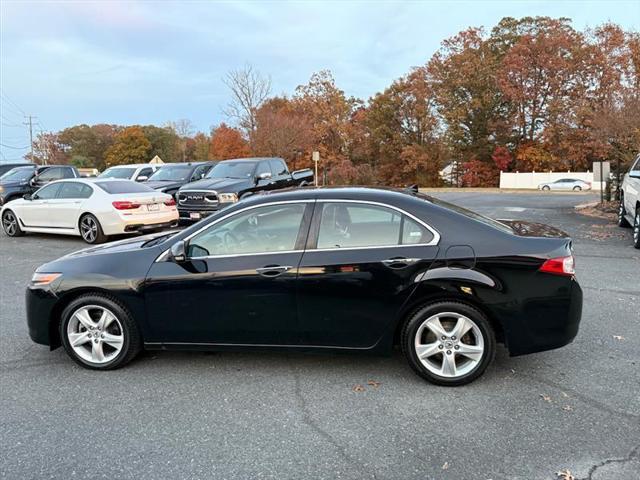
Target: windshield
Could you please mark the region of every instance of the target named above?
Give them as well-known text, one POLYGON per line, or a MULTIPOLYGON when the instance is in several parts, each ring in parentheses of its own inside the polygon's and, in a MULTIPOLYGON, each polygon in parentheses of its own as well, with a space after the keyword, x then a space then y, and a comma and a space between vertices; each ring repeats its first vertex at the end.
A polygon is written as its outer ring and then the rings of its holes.
POLYGON ((135 172, 137 168, 119 167, 111 167, 106 170, 97 176, 100 178, 111 178, 126 179, 130 179, 135 172))
POLYGON ((430 196, 419 193, 416 193, 415 196, 428 201, 434 204, 453 211, 457 213, 500 230, 506 233, 514 234, 513 229, 506 225, 500 222, 462 207, 430 196))
POLYGON ((256 163, 243 161, 244 162, 223 162, 219 163, 207 174, 206 178, 229 178, 242 179, 251 178, 255 169, 256 163))
POLYGON ((123 194, 134 193, 155 192, 155 190, 143 184, 135 182, 129 181, 121 181, 116 180, 110 181, 96 182, 96 185, 106 192, 110 194, 123 194))
POLYGON ((150 181, 181 181, 186 180, 190 177, 193 167, 189 165, 168 165, 162 167, 147 179, 150 181))
POLYGON ((34 167, 21 167, 10 170, 0 177, 0 180, 5 181, 25 181, 30 179, 33 175, 35 170, 34 167))

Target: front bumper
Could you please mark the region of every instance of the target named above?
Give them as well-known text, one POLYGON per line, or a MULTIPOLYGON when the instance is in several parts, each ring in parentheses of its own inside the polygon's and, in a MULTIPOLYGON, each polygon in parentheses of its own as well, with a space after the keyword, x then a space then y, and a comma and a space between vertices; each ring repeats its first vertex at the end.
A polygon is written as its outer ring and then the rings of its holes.
POLYGON ((48 345, 54 348, 58 346, 57 344, 52 344, 52 335, 51 328, 55 328, 51 323, 51 316, 58 298, 50 289, 38 287, 29 286, 26 291, 26 312, 28 331, 30 338, 36 343, 44 345, 48 345))

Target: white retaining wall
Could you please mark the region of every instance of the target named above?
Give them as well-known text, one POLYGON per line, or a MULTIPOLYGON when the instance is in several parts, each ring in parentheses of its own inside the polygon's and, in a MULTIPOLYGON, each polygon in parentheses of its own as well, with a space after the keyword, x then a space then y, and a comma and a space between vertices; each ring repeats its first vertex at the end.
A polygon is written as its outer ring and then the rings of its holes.
POLYGON ((582 180, 587 182, 591 182, 593 191, 602 189, 602 182, 593 182, 594 176, 593 172, 585 172, 510 172, 500 172, 500 188, 527 189, 537 189, 539 184, 543 183, 550 182, 564 178, 573 178, 582 180))

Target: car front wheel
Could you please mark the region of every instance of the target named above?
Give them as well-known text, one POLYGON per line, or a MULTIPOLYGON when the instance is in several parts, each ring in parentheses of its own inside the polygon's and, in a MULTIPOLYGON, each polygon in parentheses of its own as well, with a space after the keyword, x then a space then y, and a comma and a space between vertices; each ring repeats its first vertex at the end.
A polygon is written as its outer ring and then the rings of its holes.
POLYGON ((542 188, 543 191, 549 191, 550 189, 551 188, 547 185, 544 185, 542 188))
POLYGON ((631 226, 626 218, 626 210, 624 204, 624 196, 622 195, 621 194, 618 212, 618 226, 625 228, 627 228, 631 226))
POLYGON ((5 233, 9 236, 14 237, 18 237, 24 235, 24 233, 21 229, 18 219, 14 212, 10 210, 4 210, 2 217, 2 226, 5 233))
POLYGON ((404 326, 401 339, 403 352, 411 368, 419 375, 434 384, 446 386, 457 386, 469 383, 482 375, 495 356, 495 335, 489 322, 484 314, 472 307, 463 303, 452 301, 447 301, 427 305, 413 314, 404 326))
POLYGON ((636 249, 640 249, 640 207, 636 208, 635 216, 633 232, 633 236, 634 246, 636 249))
POLYGON ((69 356, 76 362, 86 368, 102 370, 108 370, 120 367, 132 360, 141 348, 141 338, 137 326, 122 304, 109 297, 97 294, 88 294, 80 297, 70 303, 63 312, 60 327, 60 335, 64 347, 69 356))

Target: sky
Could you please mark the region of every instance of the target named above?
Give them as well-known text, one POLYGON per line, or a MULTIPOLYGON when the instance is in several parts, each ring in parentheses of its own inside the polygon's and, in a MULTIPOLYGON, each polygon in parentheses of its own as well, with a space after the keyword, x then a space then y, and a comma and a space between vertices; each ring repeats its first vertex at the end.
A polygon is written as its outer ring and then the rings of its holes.
POLYGON ((597 1, 388 1, 179 1, 36 1, 0 0, 0 92, 1 96, 0 163, 20 159, 28 150, 29 138, 24 115, 35 115, 34 131, 56 131, 80 123, 147 124, 162 125, 171 120, 190 119, 198 130, 205 131, 226 119, 223 111, 229 100, 229 92, 222 80, 226 73, 249 64, 272 79, 273 94, 291 94, 297 85, 306 83, 313 72, 328 68, 333 72, 337 85, 350 95, 366 99, 409 71, 411 67, 425 64, 443 40, 471 26, 489 29, 505 16, 518 17, 539 15, 572 18, 574 28, 581 30, 611 21, 631 30, 640 30, 640 1, 621 0, 597 1))

